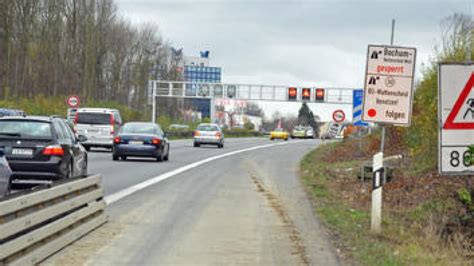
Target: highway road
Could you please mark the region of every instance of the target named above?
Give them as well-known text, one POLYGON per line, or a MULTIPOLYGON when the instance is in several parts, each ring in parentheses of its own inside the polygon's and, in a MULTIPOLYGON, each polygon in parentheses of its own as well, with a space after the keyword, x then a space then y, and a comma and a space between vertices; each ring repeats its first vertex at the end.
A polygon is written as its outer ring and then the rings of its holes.
POLYGON ((57 265, 83 264, 92 265, 229 265, 234 264, 257 265, 338 265, 339 261, 330 243, 328 235, 315 216, 298 177, 298 164, 303 155, 319 145, 319 140, 296 140, 272 142, 266 139, 227 139, 225 149, 218 149, 213 146, 194 148, 190 140, 172 141, 170 161, 160 162, 144 159, 124 161, 112 161, 111 154, 106 152, 89 152, 89 172, 102 174, 109 217, 108 223, 47 260, 44 265, 57 265))

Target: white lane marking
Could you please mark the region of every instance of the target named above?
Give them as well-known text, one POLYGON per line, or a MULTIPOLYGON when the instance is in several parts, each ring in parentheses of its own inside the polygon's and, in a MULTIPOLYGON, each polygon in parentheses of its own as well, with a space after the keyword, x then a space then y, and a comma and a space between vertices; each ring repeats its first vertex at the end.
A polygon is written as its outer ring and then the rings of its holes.
POLYGON ((295 143, 295 141, 287 142, 257 146, 253 147, 230 152, 223 154, 211 157, 184 166, 157 176, 143 182, 139 183, 127 188, 105 197, 104 199, 107 204, 111 204, 124 198, 134 193, 157 183, 179 174, 191 169, 210 162, 216 160, 237 154, 250 151, 271 147, 289 144, 290 143, 295 143))

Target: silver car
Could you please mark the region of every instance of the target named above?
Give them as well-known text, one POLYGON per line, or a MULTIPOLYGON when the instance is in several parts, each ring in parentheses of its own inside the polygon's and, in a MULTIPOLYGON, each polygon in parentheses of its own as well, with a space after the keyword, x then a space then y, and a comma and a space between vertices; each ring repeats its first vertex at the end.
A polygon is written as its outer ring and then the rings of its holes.
POLYGON ((201 124, 200 124, 194 132, 193 136, 194 142, 194 147, 200 147, 201 144, 205 144, 216 145, 220 148, 224 148, 224 135, 221 129, 218 125, 214 124, 209 124, 205 123, 201 124))
POLYGON ((306 132, 306 136, 304 137, 313 139, 315 138, 315 134, 314 129, 310 126, 308 126, 306 132))

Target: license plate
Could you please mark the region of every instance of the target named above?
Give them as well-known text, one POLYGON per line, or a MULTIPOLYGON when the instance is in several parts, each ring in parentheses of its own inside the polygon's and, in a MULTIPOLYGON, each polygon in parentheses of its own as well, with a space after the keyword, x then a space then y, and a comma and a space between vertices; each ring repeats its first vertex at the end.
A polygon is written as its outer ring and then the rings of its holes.
POLYGON ((33 150, 31 149, 12 149, 12 155, 28 156, 32 156, 33 154, 33 150))
POLYGON ((142 145, 143 143, 143 141, 129 141, 129 144, 134 145, 142 145))

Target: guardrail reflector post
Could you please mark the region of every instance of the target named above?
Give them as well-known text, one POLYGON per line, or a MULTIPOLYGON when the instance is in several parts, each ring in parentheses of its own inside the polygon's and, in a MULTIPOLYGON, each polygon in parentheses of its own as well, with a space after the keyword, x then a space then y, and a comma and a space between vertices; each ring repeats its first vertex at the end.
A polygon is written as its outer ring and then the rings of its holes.
POLYGON ((371 220, 371 231, 375 233, 381 233, 382 209, 382 190, 383 184, 382 175, 384 174, 383 161, 383 154, 384 153, 380 152, 373 156, 373 174, 372 183, 373 187, 372 192, 372 197, 371 220))

